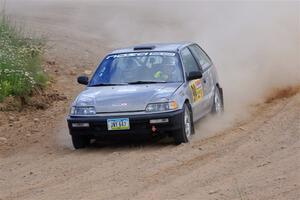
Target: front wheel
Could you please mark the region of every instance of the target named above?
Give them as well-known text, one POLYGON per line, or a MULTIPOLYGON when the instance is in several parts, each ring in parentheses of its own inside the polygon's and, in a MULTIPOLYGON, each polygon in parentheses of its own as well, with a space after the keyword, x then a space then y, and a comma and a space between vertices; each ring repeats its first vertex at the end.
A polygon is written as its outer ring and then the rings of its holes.
POLYGON ((90 138, 86 136, 80 136, 72 135, 72 142, 75 149, 79 149, 84 148, 90 144, 90 138))
POLYGON ((178 144, 185 143, 189 142, 189 140, 193 132, 193 122, 190 109, 189 108, 186 103, 185 105, 184 103, 183 110, 183 115, 181 121, 182 126, 181 126, 180 130, 176 131, 174 134, 175 143, 178 144))

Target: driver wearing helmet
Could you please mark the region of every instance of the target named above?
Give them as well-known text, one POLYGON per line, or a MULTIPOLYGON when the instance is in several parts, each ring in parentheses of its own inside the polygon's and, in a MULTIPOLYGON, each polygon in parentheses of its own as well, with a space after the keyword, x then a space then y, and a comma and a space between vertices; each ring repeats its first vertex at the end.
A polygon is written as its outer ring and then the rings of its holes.
POLYGON ((170 57, 164 57, 163 60, 162 64, 157 67, 158 68, 154 74, 154 78, 157 79, 164 81, 168 81, 172 80, 172 75, 175 69, 175 62, 174 58, 170 57))

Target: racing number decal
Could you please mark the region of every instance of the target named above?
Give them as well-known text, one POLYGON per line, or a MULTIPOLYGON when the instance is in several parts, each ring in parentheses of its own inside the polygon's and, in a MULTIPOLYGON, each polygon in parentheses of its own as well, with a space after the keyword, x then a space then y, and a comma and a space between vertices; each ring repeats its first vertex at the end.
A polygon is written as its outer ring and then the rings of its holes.
POLYGON ((201 81, 201 79, 196 79, 198 80, 194 80, 190 82, 190 87, 192 91, 193 101, 195 102, 200 101, 203 97, 204 96, 203 89, 201 81))

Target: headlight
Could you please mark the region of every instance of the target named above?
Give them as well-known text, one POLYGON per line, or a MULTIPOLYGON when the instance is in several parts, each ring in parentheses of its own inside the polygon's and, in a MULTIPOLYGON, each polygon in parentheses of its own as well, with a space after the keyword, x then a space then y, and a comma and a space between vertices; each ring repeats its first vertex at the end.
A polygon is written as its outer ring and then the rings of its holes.
POLYGON ((78 107, 74 106, 71 108, 70 115, 95 115, 96 113, 95 107, 93 106, 88 106, 82 107, 84 106, 78 107))
POLYGON ((76 102, 76 106, 81 107, 93 107, 91 106, 95 105, 95 98, 93 97, 88 96, 84 95, 83 95, 79 96, 79 97, 76 102))
POLYGON ((157 112, 162 111, 175 110, 179 107, 178 106, 176 102, 177 101, 170 101, 172 102, 156 103, 152 103, 147 105, 146 110, 148 112, 157 112))

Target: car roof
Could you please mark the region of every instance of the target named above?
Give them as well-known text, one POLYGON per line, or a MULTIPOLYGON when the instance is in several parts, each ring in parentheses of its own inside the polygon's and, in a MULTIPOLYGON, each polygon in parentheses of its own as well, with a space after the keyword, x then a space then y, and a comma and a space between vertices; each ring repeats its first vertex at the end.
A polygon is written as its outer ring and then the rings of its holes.
POLYGON ((191 42, 181 42, 177 43, 152 43, 139 45, 123 48, 117 49, 110 53, 112 54, 116 54, 132 52, 153 51, 160 51, 177 52, 181 49, 191 44, 194 44, 191 42))

